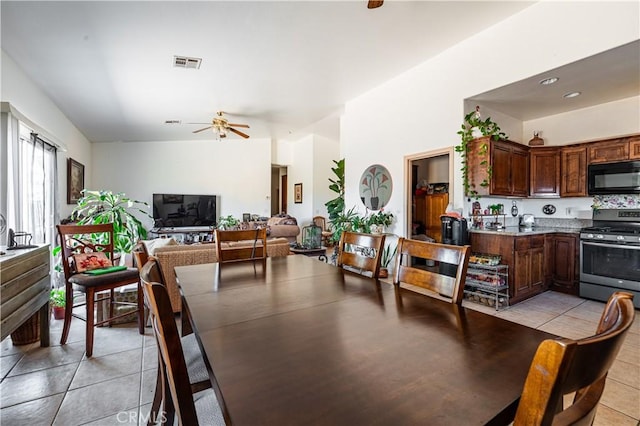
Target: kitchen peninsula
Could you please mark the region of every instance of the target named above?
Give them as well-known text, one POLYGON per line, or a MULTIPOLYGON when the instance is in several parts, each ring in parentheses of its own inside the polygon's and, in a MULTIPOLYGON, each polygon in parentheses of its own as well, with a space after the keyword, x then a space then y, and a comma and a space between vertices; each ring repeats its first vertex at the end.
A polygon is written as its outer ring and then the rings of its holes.
POLYGON ((576 295, 578 294, 578 245, 579 228, 545 227, 540 227, 525 229, 514 226, 498 230, 470 229, 470 242, 473 253, 501 255, 501 263, 509 266, 509 287, 510 303, 514 304, 540 293, 550 288, 554 290, 576 295))

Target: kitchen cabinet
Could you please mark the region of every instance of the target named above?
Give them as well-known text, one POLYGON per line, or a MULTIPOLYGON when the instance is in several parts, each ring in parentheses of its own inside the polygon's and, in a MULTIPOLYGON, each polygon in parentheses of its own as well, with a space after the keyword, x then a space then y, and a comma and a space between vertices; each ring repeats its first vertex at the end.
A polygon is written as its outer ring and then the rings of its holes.
POLYGON ((629 159, 629 142, 628 138, 620 138, 616 139, 612 139, 588 144, 588 164, 603 163, 621 161, 625 161, 629 159))
POLYGON ((530 165, 530 196, 535 197, 560 197, 561 168, 560 153, 558 147, 545 147, 543 148, 532 148, 529 153, 530 165))
POLYGON ((587 196, 587 148, 583 145, 575 146, 564 147, 560 149, 561 165, 561 174, 560 197, 582 197, 587 196))
POLYGON ((471 247, 473 253, 485 253, 501 255, 502 263, 509 266, 509 276, 508 274, 510 303, 514 304, 547 290, 545 279, 545 238, 543 234, 519 236, 507 235, 501 235, 497 233, 487 233, 471 232, 471 247))
POLYGON ((634 136, 636 137, 631 137, 629 141, 629 159, 632 160, 640 160, 640 136, 634 136))
POLYGON ((579 285, 579 242, 577 234, 565 233, 556 233, 550 236, 550 245, 548 255, 550 260, 549 264, 551 276, 551 281, 550 288, 553 290, 574 295, 578 295, 579 285))
POLYGON ((438 194, 429 194, 422 196, 416 196, 415 203, 415 217, 416 221, 423 223, 425 227, 425 234, 434 239, 438 242, 442 242, 442 230, 440 216, 445 213, 449 200, 448 193, 440 193, 438 194))
POLYGON ((481 195, 518 196, 526 197, 529 193, 529 147, 510 141, 494 141, 487 135, 469 142, 469 149, 467 153, 468 178, 471 188, 481 195))

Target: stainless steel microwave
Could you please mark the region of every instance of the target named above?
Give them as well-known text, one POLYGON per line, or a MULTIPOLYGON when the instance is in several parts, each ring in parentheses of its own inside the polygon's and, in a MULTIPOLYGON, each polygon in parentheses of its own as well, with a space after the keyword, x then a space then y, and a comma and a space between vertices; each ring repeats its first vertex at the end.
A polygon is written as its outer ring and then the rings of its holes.
POLYGON ((640 161, 597 164, 588 165, 588 195, 594 195, 617 194, 640 194, 640 161))

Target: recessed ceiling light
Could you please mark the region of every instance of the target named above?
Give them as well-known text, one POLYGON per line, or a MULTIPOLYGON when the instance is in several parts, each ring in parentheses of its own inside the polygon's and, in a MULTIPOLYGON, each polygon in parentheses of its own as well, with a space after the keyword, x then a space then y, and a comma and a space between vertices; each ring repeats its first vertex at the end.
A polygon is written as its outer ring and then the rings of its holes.
POLYGON ((540 81, 539 84, 544 85, 550 85, 558 81, 560 79, 556 77, 550 77, 552 78, 547 78, 540 81))
POLYGON ((581 92, 577 91, 576 92, 572 92, 564 94, 563 97, 566 98, 573 98, 581 95, 581 92))

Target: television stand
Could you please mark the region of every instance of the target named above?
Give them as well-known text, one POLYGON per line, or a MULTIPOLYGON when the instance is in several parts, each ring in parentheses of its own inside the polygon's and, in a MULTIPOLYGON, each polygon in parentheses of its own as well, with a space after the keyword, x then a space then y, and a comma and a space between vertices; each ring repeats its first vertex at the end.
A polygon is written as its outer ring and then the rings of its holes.
POLYGON ((172 238, 178 242, 184 244, 191 244, 201 242, 213 242, 213 227, 206 226, 202 227, 174 227, 154 228, 149 231, 149 238, 172 238))

